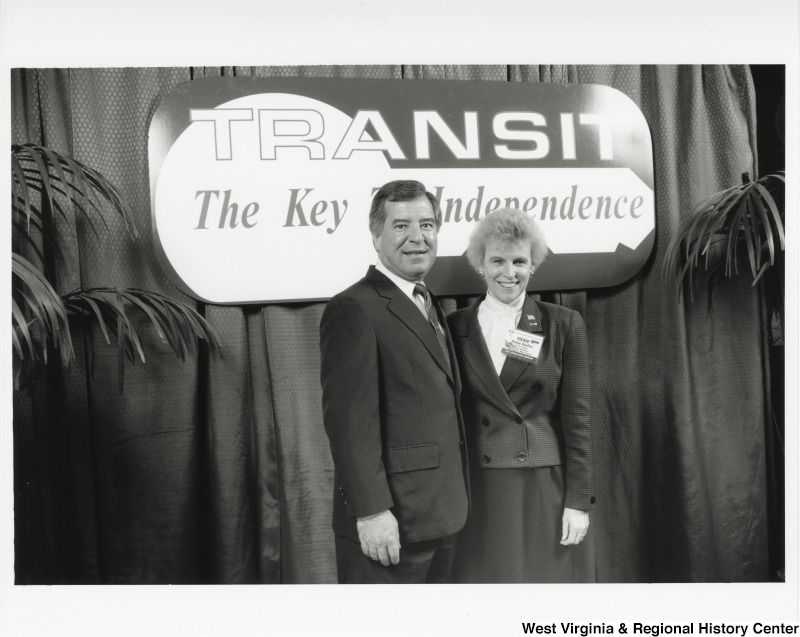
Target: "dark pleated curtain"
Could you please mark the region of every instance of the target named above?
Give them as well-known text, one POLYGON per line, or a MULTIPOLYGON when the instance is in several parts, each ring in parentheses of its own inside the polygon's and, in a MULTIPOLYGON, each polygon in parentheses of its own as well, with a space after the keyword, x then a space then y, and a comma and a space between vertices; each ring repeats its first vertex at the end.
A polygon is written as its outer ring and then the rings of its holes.
MULTIPOLYGON (((70 154, 111 178, 132 206, 142 238, 135 242, 115 220, 100 242, 83 228, 61 223, 69 270, 58 278, 60 291, 97 286, 142 287, 193 303, 169 282, 157 265, 151 242, 147 141, 148 123, 161 98, 181 83, 209 75, 339 77, 595 83, 615 87, 638 104, 650 125, 654 146, 657 234, 653 255, 638 277, 613 288, 544 297, 579 309, 587 319, 592 359, 593 405, 599 506, 591 524, 597 540, 597 575, 600 582, 657 582, 766 581, 767 551, 762 322, 758 294, 744 281, 725 281, 713 291, 713 314, 709 314, 703 289, 694 303, 666 287, 660 273, 666 244, 694 203, 754 172, 755 101, 749 70, 741 66, 317 66, 293 67, 18 70, 12 71, 12 140, 42 143, 70 154)), ((218 331, 225 348, 219 356, 200 355, 181 363, 152 334, 146 344, 147 362, 126 367, 123 392, 117 389, 117 351, 90 328, 76 336, 79 354, 66 378, 56 369, 46 368, 29 388, 14 394, 16 583, 310 583, 335 581, 333 539, 329 521, 333 469, 321 420, 318 326, 324 302, 240 307, 195 304, 218 331)), ((447 311, 470 302, 470 298, 445 299, 447 311)))

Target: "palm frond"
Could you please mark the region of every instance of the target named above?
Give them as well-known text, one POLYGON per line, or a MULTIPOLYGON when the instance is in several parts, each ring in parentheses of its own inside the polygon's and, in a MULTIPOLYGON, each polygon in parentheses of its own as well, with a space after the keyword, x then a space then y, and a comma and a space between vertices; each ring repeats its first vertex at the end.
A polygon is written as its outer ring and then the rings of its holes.
POLYGON ((32 336, 28 327, 27 321, 22 311, 15 300, 12 297, 12 319, 14 322, 14 328, 12 331, 12 336, 14 349, 20 359, 24 359, 25 355, 22 345, 23 341, 26 349, 31 357, 35 357, 36 354, 32 336))
MULTIPOLYGON (((31 202, 24 171, 20 162, 12 151, 11 163, 14 179, 12 183, 12 192, 17 193, 13 195, 12 200, 19 199, 22 204, 21 211, 29 222, 31 215, 31 202)), ((12 206, 16 211, 17 205, 12 206)))
POLYGON ((47 225, 43 228, 36 218, 32 217, 30 221, 26 224, 25 220, 15 215, 12 221, 12 228, 19 231, 20 236, 24 237, 23 241, 33 251, 40 262, 44 262, 44 254, 42 249, 30 233, 30 227, 32 227, 40 233, 44 242, 44 246, 51 251, 56 262, 64 262, 64 253, 51 226, 47 225))
MULTIPOLYGON (((108 224, 100 208, 91 198, 87 200, 88 205, 82 201, 80 193, 63 188, 56 184, 51 183, 51 191, 61 196, 51 201, 46 201, 59 216, 66 222, 68 226, 72 226, 72 218, 68 215, 61 202, 62 200, 69 201, 69 205, 78 210, 80 215, 74 219, 87 221, 95 237, 99 240, 100 235, 95 224, 96 219, 100 220, 106 231, 108 230, 108 224)), ((31 191, 38 193, 40 197, 46 192, 42 180, 28 171, 25 174, 27 178, 25 196, 29 198, 26 214, 33 213, 46 223, 53 221, 52 217, 43 215, 37 207, 30 200, 31 191)), ((20 201, 12 201, 13 210, 19 214, 24 210, 20 201)))
MULTIPOLYGON (((93 288, 59 296, 43 271, 21 255, 13 253, 12 343, 17 361, 44 359, 45 364, 51 346, 60 350, 62 366, 68 368, 74 352, 70 330, 70 316, 96 322, 107 344, 116 341, 120 390, 122 389, 126 362, 146 361, 138 315, 145 317, 160 339, 182 360, 198 351, 201 345, 213 354, 221 348, 220 340, 211 325, 192 307, 160 294, 139 289, 93 288)), ((86 222, 96 237, 100 240, 99 223, 108 231, 109 226, 105 216, 109 208, 121 219, 127 231, 134 239, 139 237, 132 212, 124 202, 118 190, 99 172, 70 157, 36 144, 12 144, 12 224, 16 240, 15 249, 26 246, 40 263, 65 262, 54 222, 61 219, 77 230, 77 224, 86 222)), ((89 372, 93 369, 93 339, 87 339, 84 345, 89 359, 89 372)), ((15 371, 15 379, 20 378, 18 365, 15 371)))
POLYGON ((182 303, 160 294, 135 288, 120 289, 110 288, 93 288, 71 293, 64 298, 65 307, 71 313, 96 320, 107 343, 116 340, 118 355, 118 369, 120 390, 123 384, 125 359, 135 363, 136 357, 144 364, 146 359, 139 332, 135 326, 131 310, 136 309, 144 315, 162 342, 169 346, 178 358, 184 361, 187 353, 193 354, 198 351, 198 343, 204 344, 212 354, 221 349, 221 343, 214 329, 197 311, 182 303))
POLYGON ((746 262, 755 284, 760 280, 767 268, 775 263, 776 249, 785 250, 785 238, 782 206, 778 204, 769 186, 784 187, 785 175, 779 171, 751 182, 746 172, 743 176, 743 183, 718 192, 699 204, 681 222, 666 251, 662 272, 669 282, 686 283, 692 294, 695 286, 695 271, 700 268, 701 258, 710 282, 721 273, 729 277, 738 275, 740 263, 746 262), (722 269, 720 263, 712 259, 714 247, 723 245, 725 249, 722 269))
MULTIPOLYGON (((73 214, 91 221, 90 210, 98 206, 92 203, 96 197, 110 204, 111 208, 122 220, 129 233, 135 238, 139 236, 131 211, 125 203, 116 187, 100 173, 76 160, 44 146, 29 144, 12 144, 12 167, 18 189, 23 202, 31 202, 30 189, 36 189, 50 207, 55 210, 62 200, 68 205, 73 214)), ((25 205, 23 209, 27 212, 29 206, 25 205)))
MULTIPOLYGON (((13 327, 14 331, 22 334, 29 358, 38 358, 40 354, 47 362, 48 341, 60 351, 63 366, 68 366, 74 354, 66 309, 61 298, 44 276, 31 262, 19 255, 12 253, 12 273, 14 281, 14 290, 25 303, 20 307, 15 300, 16 309, 12 313, 13 327), (29 322, 37 322, 40 328, 36 333, 42 335, 34 337, 29 329, 29 322), (32 319, 26 318, 32 315, 32 319)), ((24 351, 21 347, 20 358, 24 358, 24 351)))
MULTIPOLYGON (((779 234, 781 250, 784 250, 785 240, 783 222, 781 213, 778 209, 777 204, 770 191, 765 188, 761 183, 756 182, 755 187, 755 191, 754 198, 759 206, 767 205, 772 215, 772 223, 774 223, 776 231, 779 234)), ((785 180, 782 174, 776 174, 771 177, 776 178, 785 184, 785 180)))

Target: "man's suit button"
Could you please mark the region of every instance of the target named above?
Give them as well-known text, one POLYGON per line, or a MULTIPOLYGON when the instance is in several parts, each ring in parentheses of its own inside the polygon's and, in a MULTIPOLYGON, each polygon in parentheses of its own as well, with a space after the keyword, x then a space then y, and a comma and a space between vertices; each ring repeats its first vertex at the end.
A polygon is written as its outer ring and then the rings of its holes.
POLYGON ((489 464, 491 461, 490 457, 487 455, 483 455, 481 459, 482 464, 489 464))
POLYGON ((596 500, 595 496, 591 496, 590 499, 590 504, 595 504, 596 500))
POLYGON ((516 416, 515 421, 518 424, 522 424, 523 422, 523 418, 520 416, 516 416))
POLYGON ((489 425, 489 419, 485 417, 483 417, 481 422, 484 427, 488 427, 489 425))
POLYGON ((517 460, 521 462, 525 462, 527 460, 527 456, 526 453, 522 452, 517 455, 517 460))
POLYGON ((539 382, 535 382, 532 386, 532 391, 535 392, 540 392, 542 389, 542 384, 539 382))

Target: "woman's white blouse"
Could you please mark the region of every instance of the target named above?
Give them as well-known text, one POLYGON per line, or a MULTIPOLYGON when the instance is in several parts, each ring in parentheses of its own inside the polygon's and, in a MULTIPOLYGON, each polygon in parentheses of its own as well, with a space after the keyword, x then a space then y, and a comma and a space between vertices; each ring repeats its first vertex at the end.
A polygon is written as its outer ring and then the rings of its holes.
POLYGON ((493 363, 498 376, 507 357, 501 351, 506 339, 508 331, 517 327, 521 316, 526 295, 524 291, 517 299, 508 304, 501 302, 488 293, 478 309, 478 320, 493 363))

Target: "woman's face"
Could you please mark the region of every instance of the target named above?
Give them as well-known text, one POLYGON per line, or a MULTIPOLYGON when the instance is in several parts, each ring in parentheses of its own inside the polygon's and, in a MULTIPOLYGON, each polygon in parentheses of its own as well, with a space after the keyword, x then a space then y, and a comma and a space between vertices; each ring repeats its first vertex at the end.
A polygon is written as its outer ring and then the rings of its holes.
POLYGON ((533 270, 531 259, 531 246, 529 240, 522 240, 511 242, 498 239, 492 239, 487 243, 483 265, 484 276, 489 290, 494 297, 505 303, 510 303, 519 297, 527 286, 529 277, 533 270))

